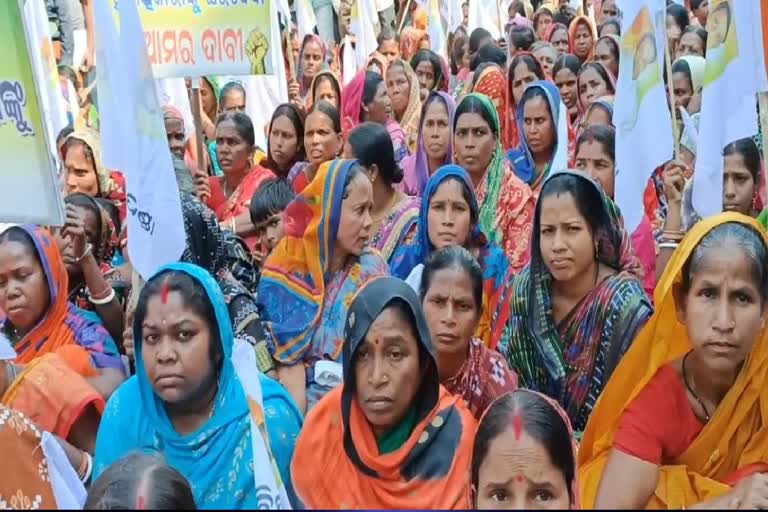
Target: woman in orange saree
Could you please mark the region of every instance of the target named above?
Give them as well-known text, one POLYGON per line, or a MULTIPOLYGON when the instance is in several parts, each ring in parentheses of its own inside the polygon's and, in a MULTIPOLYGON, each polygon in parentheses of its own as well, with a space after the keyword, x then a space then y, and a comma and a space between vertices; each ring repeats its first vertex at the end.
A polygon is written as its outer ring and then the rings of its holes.
POLYGON ((435 348, 432 344, 427 323, 416 293, 403 281, 388 276, 370 281, 360 290, 352 302, 345 324, 343 384, 324 397, 308 415, 295 449, 291 472, 297 495, 307 508, 357 509, 469 509, 469 473, 476 422, 460 397, 451 395, 439 382, 435 348))
POLYGON ((603 392, 589 420, 579 450, 579 476, 583 507, 668 509, 701 508, 764 508, 768 503, 759 496, 768 496, 768 481, 763 474, 768 468, 768 398, 764 391, 768 377, 768 332, 765 328, 767 305, 766 289, 768 236, 754 219, 730 211, 698 222, 679 245, 657 286, 655 296, 656 311, 627 352, 603 392))

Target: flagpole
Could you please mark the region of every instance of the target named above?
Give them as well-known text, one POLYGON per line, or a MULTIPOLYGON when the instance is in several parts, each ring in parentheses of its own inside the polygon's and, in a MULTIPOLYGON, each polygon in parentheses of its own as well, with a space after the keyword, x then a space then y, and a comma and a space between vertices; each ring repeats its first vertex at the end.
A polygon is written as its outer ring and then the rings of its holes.
POLYGON ((759 110, 759 120, 762 137, 762 148, 763 156, 762 154, 764 165, 768 162, 768 92, 762 92, 758 94, 759 110))
MULTIPOLYGON (((677 120, 678 113, 676 107, 676 102, 672 77, 672 69, 671 56, 669 42, 665 37, 665 63, 667 79, 667 86, 672 114, 671 119, 672 119, 674 158, 678 158, 679 154, 679 144, 680 140, 679 131, 677 120)), ((666 16, 666 6, 665 8, 665 18, 666 16)))
POLYGON ((196 136, 196 147, 199 172, 207 174, 207 170, 205 164, 205 151, 202 127, 201 102, 200 97, 200 77, 191 78, 192 110, 196 136))
POLYGON ((398 34, 402 31, 408 11, 413 0, 407 0, 405 6, 405 8, 401 11, 401 15, 400 20, 398 26, 398 34))

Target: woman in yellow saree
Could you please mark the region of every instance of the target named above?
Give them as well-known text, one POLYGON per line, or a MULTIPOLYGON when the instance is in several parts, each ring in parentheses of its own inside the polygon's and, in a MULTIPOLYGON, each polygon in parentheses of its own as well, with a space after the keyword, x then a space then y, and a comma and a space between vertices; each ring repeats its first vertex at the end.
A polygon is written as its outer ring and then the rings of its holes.
POLYGON ((579 451, 579 480, 584 508, 634 508, 665 509, 704 508, 768 508, 768 440, 768 393, 763 392, 768 380, 768 330, 764 327, 768 314, 768 238, 756 220, 731 211, 700 221, 681 242, 656 289, 655 298, 657 309, 621 361, 591 415, 579 451))

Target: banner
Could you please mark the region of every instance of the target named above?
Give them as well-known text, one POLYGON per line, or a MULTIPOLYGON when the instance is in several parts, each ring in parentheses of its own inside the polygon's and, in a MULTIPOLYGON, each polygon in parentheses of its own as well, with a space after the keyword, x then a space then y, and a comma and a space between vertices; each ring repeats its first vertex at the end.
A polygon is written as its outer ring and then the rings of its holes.
POLYGON ((766 69, 763 48, 760 3, 729 0, 710 0, 707 24, 708 36, 707 40, 706 65, 702 97, 696 164, 693 187, 693 208, 701 218, 721 212, 723 208, 723 150, 726 145, 738 139, 754 136, 758 131, 757 100, 756 93, 766 90, 766 69))
POLYGON ((49 145, 41 109, 41 103, 31 62, 30 48, 32 42, 28 45, 20 3, 16 0, 0 1, 0 45, 3 49, 3 56, 0 60, 0 152, 3 156, 2 183, 0 190, 0 221, 5 222, 63 225, 63 209, 52 149, 49 145))
POLYGON ((633 232, 641 222, 644 214, 643 192, 654 169, 673 157, 673 139, 672 122, 663 80, 665 32, 665 0, 635 0, 623 4, 621 52, 613 120, 616 127, 616 200, 622 212, 628 232, 633 232))
POLYGON ((376 51, 378 47, 375 31, 375 25, 378 15, 373 0, 354 0, 351 11, 349 32, 356 36, 355 47, 355 52, 358 69, 366 68, 370 55, 376 51))
POLYGON ((498 40, 503 35, 502 28, 504 22, 501 18, 501 8, 496 0, 469 0, 468 27, 467 33, 470 34, 477 28, 483 28, 489 31, 494 40, 498 40))
POLYGON ((428 14, 428 32, 432 50, 445 59, 448 59, 447 51, 447 41, 445 25, 438 0, 430 0, 428 14))
POLYGON ((99 87, 114 88, 111 95, 100 97, 101 126, 117 126, 112 135, 119 138, 120 145, 109 144, 105 133, 103 161, 120 163, 120 169, 125 174, 127 190, 128 251, 134 267, 144 279, 149 279, 160 266, 178 260, 185 246, 185 234, 178 187, 176 181, 155 82, 149 62, 141 23, 136 5, 132 2, 121 2, 119 30, 109 24, 112 20, 102 2, 95 2, 94 17, 100 29, 96 35, 96 51, 100 59, 97 67, 99 87))
MULTIPOLYGON (((147 52, 155 78, 182 77, 195 77, 209 75, 273 75, 277 66, 274 60, 275 53, 270 44, 271 0, 232 1, 228 0, 134 0, 139 10, 146 41, 147 52)), ((111 0, 116 12, 120 2, 132 0, 111 0)))

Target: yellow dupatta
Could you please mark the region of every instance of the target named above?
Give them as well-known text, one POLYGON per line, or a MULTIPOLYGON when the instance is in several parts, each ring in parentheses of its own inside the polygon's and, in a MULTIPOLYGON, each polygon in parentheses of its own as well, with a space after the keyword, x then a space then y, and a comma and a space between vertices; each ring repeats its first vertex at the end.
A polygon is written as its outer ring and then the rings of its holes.
MULTIPOLYGON (((750 464, 768 461, 768 394, 762 391, 768 381, 768 329, 763 329, 735 382, 703 430, 674 465, 661 466, 658 484, 646 508, 651 509, 682 509, 729 492, 730 487, 722 482, 731 473, 750 464)), ((724 223, 735 222, 754 228, 768 245, 766 233, 754 219, 735 213, 724 213, 701 221, 690 230, 674 254, 656 288, 655 296, 656 312, 641 331, 615 371, 592 412, 579 449, 578 472, 583 508, 593 508, 603 471, 623 412, 661 367, 681 357, 691 349, 685 326, 678 323, 672 290, 674 284, 681 282, 683 267, 702 238, 714 228, 724 223)))

